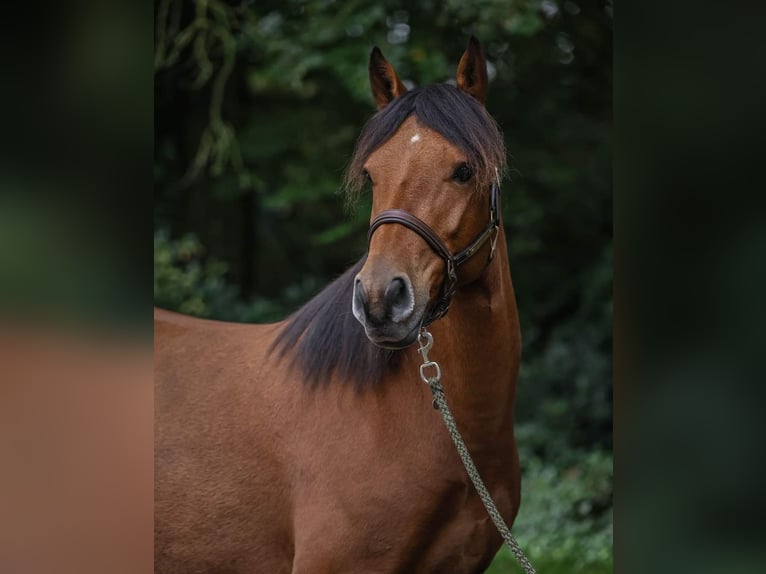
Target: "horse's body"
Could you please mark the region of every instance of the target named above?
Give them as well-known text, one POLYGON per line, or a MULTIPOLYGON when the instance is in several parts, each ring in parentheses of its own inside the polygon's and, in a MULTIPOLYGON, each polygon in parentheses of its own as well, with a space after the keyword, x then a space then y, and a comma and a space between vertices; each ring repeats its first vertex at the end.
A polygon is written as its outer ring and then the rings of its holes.
MULTIPOLYGON (((395 352, 396 362, 384 357, 376 384, 348 381, 357 348, 372 348, 361 325, 352 320, 359 344, 326 380, 304 384, 323 357, 306 358, 309 328, 286 345, 283 340, 291 323, 245 325, 199 320, 157 309, 156 321, 156 571, 163 573, 476 573, 486 568, 502 542, 468 478, 438 412, 431 407, 431 392, 419 379, 420 356, 412 345, 395 352)), ((520 334, 502 226, 494 259, 486 267, 487 252, 484 248, 466 268, 448 314, 430 327, 435 343, 430 356, 441 365, 446 394, 473 458, 508 525, 512 523, 519 506, 519 469, 513 433, 513 407, 520 352, 520 334)), ((402 238, 393 247, 416 246, 421 257, 430 253, 418 238, 398 225, 381 227, 381 240, 373 241, 366 259, 326 289, 342 292, 364 281, 370 299, 362 301, 368 314, 367 335, 373 339, 374 281, 369 272, 381 251, 398 232, 402 238)), ((443 138, 411 117, 399 126, 391 141, 440 143, 443 138)), ((448 244, 463 245, 472 228, 446 234, 448 244)), ((441 263, 432 254, 426 270, 439 271, 441 263)), ((475 228, 480 223, 463 216, 460 227, 475 228)), ((420 282, 411 270, 416 302, 420 282)), ((345 309, 334 313, 351 315, 350 296, 345 309)), ((422 207, 418 213, 425 221, 429 211, 422 207)), ((330 336, 325 345, 343 344, 330 336)), ((425 290, 433 296, 439 282, 425 290)))

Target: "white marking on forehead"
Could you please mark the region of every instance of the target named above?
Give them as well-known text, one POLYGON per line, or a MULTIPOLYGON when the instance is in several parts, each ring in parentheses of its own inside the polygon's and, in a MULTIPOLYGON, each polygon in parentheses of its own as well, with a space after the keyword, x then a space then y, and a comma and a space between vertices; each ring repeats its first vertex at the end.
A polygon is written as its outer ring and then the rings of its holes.
POLYGON ((420 140, 420 136, 419 133, 415 133, 417 134, 413 135, 410 141, 412 142, 410 143, 415 143, 420 140))

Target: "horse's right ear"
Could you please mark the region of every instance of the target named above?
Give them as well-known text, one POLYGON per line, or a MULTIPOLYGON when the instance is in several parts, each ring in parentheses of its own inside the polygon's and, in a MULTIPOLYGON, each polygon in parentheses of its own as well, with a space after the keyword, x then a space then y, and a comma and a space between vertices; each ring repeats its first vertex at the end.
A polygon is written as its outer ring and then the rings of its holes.
POLYGON ((376 45, 370 54, 369 69, 370 82, 373 96, 378 110, 382 110, 386 105, 394 99, 406 93, 407 89, 397 75, 392 65, 387 61, 378 47, 376 45))
POLYGON ((482 104, 485 104, 488 86, 488 82, 487 67, 484 52, 479 42, 476 37, 472 35, 469 40, 468 46, 459 63, 457 73, 457 87, 464 92, 472 96, 482 104))

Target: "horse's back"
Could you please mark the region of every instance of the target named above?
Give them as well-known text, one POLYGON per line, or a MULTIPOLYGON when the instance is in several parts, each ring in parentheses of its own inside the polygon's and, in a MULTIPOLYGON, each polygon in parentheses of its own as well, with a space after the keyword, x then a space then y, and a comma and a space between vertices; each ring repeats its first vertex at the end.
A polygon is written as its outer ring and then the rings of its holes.
POLYGON ((289 501, 283 473, 282 451, 276 425, 280 403, 273 361, 268 357, 268 348, 281 325, 245 325, 197 319, 162 310, 155 310, 155 550, 156 572, 290 572, 292 550, 289 546, 289 501))

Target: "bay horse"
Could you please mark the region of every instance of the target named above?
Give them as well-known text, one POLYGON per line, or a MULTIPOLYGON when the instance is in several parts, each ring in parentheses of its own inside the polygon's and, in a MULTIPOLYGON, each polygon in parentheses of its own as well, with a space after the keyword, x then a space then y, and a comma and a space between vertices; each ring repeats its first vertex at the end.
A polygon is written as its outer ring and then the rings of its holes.
POLYGON ((371 88, 378 109, 360 134, 345 180, 352 195, 369 182, 373 191, 371 232, 366 256, 285 321, 273 324, 249 325, 197 319, 155 309, 156 450, 155 459, 155 568, 157 573, 483 573, 502 543, 462 465, 426 386, 419 379, 420 359, 414 344, 421 326, 430 322, 435 343, 430 355, 441 363, 445 391, 466 443, 505 521, 511 526, 520 505, 520 477, 512 414, 522 344, 504 232, 499 220, 497 186, 505 167, 505 150, 500 129, 484 108, 488 83, 484 52, 472 36, 457 68, 456 82, 408 90, 378 48, 372 50, 369 65, 371 88))

